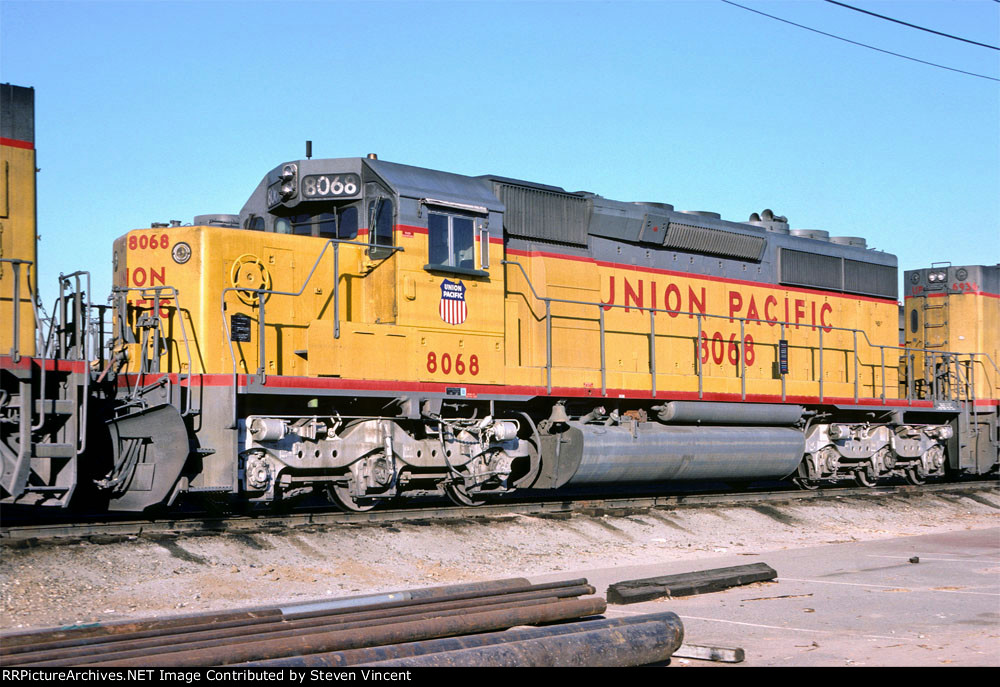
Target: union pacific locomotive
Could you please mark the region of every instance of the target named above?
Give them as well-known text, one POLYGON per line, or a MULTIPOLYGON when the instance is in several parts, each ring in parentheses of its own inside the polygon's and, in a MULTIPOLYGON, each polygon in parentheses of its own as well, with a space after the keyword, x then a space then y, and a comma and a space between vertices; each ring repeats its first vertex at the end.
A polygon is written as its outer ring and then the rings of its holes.
POLYGON ((266 174, 238 214, 208 214, 128 232, 113 245, 114 287, 109 307, 91 304, 87 272, 60 276, 60 296, 45 327, 36 295, 31 90, 3 85, 3 146, 2 365, 0 503, 66 507, 75 497, 116 510, 144 511, 192 495, 248 502, 270 502, 320 492, 347 510, 366 510, 398 497, 439 493, 468 506, 518 489, 703 480, 741 481, 789 477, 805 488, 847 479, 868 487, 894 476, 915 484, 950 473, 982 474, 997 470, 1000 337, 1000 266, 933 266, 904 273, 905 305, 900 310, 896 257, 866 248, 865 239, 790 228, 786 219, 766 210, 741 223, 707 212, 683 212, 661 202, 627 202, 497 175, 471 177, 367 158, 303 159, 282 163, 266 174))

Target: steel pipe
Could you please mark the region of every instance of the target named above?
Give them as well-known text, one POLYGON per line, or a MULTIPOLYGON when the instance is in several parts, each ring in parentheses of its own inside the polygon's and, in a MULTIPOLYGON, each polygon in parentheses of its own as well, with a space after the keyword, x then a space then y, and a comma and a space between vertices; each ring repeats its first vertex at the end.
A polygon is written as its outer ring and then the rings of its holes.
POLYGON ((300 631, 316 631, 338 625, 357 627, 396 621, 401 618, 429 618, 474 609, 509 607, 549 602, 562 598, 576 597, 595 593, 595 588, 589 585, 574 585, 526 592, 448 601, 424 600, 418 603, 408 603, 395 607, 318 615, 314 612, 304 616, 279 619, 265 618, 266 623, 227 623, 203 630, 178 634, 162 634, 141 638, 134 636, 130 639, 99 644, 79 644, 71 647, 20 654, 5 658, 3 665, 38 664, 46 663, 59 664, 75 661, 85 663, 144 655, 154 655, 169 647, 168 651, 221 646, 235 638, 247 638, 254 635, 289 636, 300 631))
POLYGON ((303 627, 291 627, 285 624, 269 627, 265 631, 256 633, 240 633, 240 627, 222 637, 217 635, 186 641, 173 641, 170 637, 154 640, 151 645, 132 648, 113 646, 98 647, 102 652, 69 650, 78 655, 37 662, 30 657, 24 662, 36 666, 59 666, 101 663, 144 657, 159 659, 164 655, 178 652, 217 648, 221 649, 239 642, 273 640, 296 637, 304 637, 334 630, 345 630, 370 628, 394 623, 447 617, 486 610, 518 608, 560 601, 555 597, 537 599, 502 602, 483 607, 466 607, 444 610, 423 610, 381 618, 356 620, 350 616, 303 627))
POLYGON ((673 401, 653 408, 657 411, 657 418, 665 423, 717 425, 795 425, 801 418, 805 409, 800 405, 706 402, 673 401))
POLYGON ((646 665, 667 660, 680 645, 683 633, 679 626, 664 622, 647 622, 632 625, 553 636, 390 660, 365 665, 383 668, 398 667, 617 667, 646 665))
MULTIPOLYGON (((166 667, 225 665, 249 661, 386 644, 502 629, 522 625, 552 622, 599 614, 606 610, 606 602, 598 597, 557 602, 526 607, 470 613, 465 612, 452 616, 392 623, 365 628, 338 629, 298 636, 240 642, 239 644, 162 654, 157 655, 155 664, 166 667)), ((142 667, 151 664, 148 656, 123 660, 115 660, 95 665, 107 667, 142 667)))
POLYGON ((345 667, 435 653, 471 648, 538 638, 612 628, 649 622, 666 622, 676 626, 679 634, 678 642, 683 642, 683 627, 677 615, 672 612, 659 613, 608 619, 593 620, 549 626, 509 630, 484 634, 478 634, 389 645, 268 660, 249 664, 260 667, 345 667))
MULTIPOLYGON (((523 591, 529 587, 537 589, 542 587, 532 586, 526 578, 512 578, 500 580, 485 581, 319 600, 283 605, 258 606, 234 611, 187 614, 152 620, 127 620, 76 627, 72 626, 0 635, 0 655, 20 652, 22 647, 47 644, 68 639, 122 635, 161 629, 174 629, 178 631, 183 627, 212 625, 233 620, 305 614, 314 611, 324 611, 410 601, 440 599, 460 594, 478 593, 482 594, 503 593, 510 590, 523 591)), ((581 584, 587 580, 576 580, 565 584, 581 584)))

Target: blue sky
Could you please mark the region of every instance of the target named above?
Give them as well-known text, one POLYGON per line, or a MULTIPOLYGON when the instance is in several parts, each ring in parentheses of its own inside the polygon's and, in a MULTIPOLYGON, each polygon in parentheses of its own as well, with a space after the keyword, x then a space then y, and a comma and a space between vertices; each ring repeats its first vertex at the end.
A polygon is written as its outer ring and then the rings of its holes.
MULTIPOLYGON (((110 290, 111 243, 128 230, 174 219, 190 222, 195 214, 237 212, 265 172, 282 161, 304 157, 304 140, 312 139, 315 158, 378 154, 381 159, 468 174, 493 173, 599 193, 613 199, 669 202, 678 209, 711 210, 737 222, 766 207, 788 216, 792 226, 866 237, 871 247, 898 254, 901 270, 946 260, 956 264, 994 264, 1000 256, 1000 83, 915 63, 827 38, 714 0, 654 2, 25 2, 0 1, 0 81, 36 88, 36 135, 42 294, 49 305, 58 273, 90 268, 98 301, 110 290)), ((951 67, 1000 79, 1000 52, 913 30, 817 0, 793 2, 740 0, 740 4, 847 38, 951 67)), ((979 42, 1000 45, 1000 3, 989 0, 849 0, 849 4, 979 42)))

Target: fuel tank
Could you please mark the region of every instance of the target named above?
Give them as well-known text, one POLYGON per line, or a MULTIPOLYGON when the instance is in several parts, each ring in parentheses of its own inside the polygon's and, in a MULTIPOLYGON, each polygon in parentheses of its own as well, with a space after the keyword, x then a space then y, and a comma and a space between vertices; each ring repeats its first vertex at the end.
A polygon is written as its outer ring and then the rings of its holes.
POLYGON ((637 483, 707 479, 722 480, 747 480, 786 477, 795 471, 804 454, 805 438, 801 431, 784 427, 701 426, 666 426, 651 422, 639 422, 610 426, 569 422, 569 427, 561 439, 557 458, 559 482, 575 486, 612 483, 637 483))

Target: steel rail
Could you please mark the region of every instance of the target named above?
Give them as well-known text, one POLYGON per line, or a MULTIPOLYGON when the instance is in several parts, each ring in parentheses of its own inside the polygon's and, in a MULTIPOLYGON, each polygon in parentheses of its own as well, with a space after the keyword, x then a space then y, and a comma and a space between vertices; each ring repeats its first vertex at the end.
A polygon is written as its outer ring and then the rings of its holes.
POLYGON ((997 490, 1000 484, 995 478, 947 484, 905 485, 890 485, 874 487, 827 487, 814 491, 802 491, 792 488, 776 491, 755 491, 731 493, 568 497, 563 495, 552 498, 503 502, 471 507, 434 505, 427 507, 348 513, 337 511, 317 511, 291 514, 208 518, 200 517, 80 523, 60 523, 0 526, 0 541, 8 546, 44 542, 56 545, 94 537, 95 543, 112 542, 131 538, 214 533, 221 535, 237 532, 282 531, 293 528, 372 524, 403 523, 410 521, 502 518, 515 515, 568 517, 598 511, 604 512, 727 505, 733 506, 743 503, 819 500, 834 498, 876 495, 911 495, 923 493, 954 493, 997 490))

